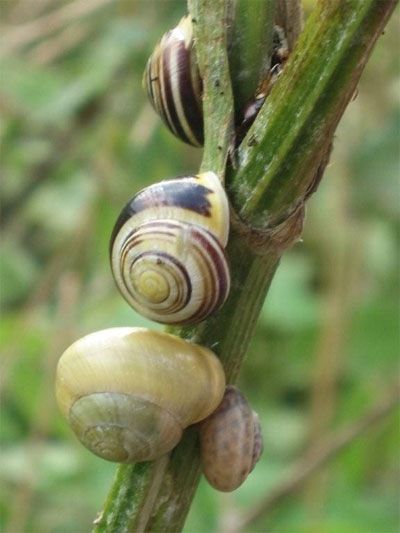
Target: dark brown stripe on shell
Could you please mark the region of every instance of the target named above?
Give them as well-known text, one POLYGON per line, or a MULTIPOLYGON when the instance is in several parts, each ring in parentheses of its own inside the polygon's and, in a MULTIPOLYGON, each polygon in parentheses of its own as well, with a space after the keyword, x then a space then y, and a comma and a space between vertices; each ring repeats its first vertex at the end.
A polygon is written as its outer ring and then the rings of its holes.
POLYGON ((191 183, 183 181, 174 180, 170 182, 166 181, 158 183, 138 193, 129 203, 126 207, 130 217, 147 209, 153 209, 159 207, 167 206, 181 208, 198 214, 207 217, 211 217, 211 204, 208 197, 213 191, 205 186, 191 182, 191 183))
POLYGON ((120 253, 119 264, 124 263, 127 255, 133 247, 138 245, 143 242, 144 237, 148 238, 148 235, 158 235, 167 236, 171 238, 175 238, 175 234, 165 231, 152 231, 150 232, 146 231, 143 235, 143 225, 145 230, 146 228, 154 226, 159 229, 159 226, 157 222, 140 225, 140 227, 135 229, 129 233, 127 238, 120 249, 120 253))
POLYGON ((169 126, 172 131, 185 142, 191 144, 191 143, 180 123, 179 117, 177 112, 171 85, 171 54, 174 53, 177 55, 177 59, 178 69, 177 67, 178 85, 182 84, 180 78, 182 70, 181 64, 185 65, 189 65, 189 54, 184 45, 183 41, 176 44, 176 50, 172 52, 171 47, 165 47, 162 57, 161 70, 164 82, 165 98, 167 100, 162 103, 167 105, 171 122, 169 126))
POLYGON ((188 64, 179 71, 179 93, 186 119, 193 135, 200 146, 204 144, 203 131, 203 124, 202 109, 196 96, 192 78, 192 71, 190 67, 190 51, 187 58, 188 64))
POLYGON ((211 217, 211 204, 206 197, 214 191, 200 184, 190 183, 174 179, 175 180, 161 182, 148 187, 136 194, 125 206, 121 212, 115 224, 111 236, 109 250, 111 256, 114 242, 120 230, 129 219, 136 214, 145 210, 159 206, 165 206, 178 207, 192 211, 206 217, 211 217))
MULTIPOLYGON (((139 192, 125 205, 117 219, 111 234, 109 246, 109 253, 111 258, 114 242, 120 230, 131 217, 140 212, 146 209, 164 205, 165 206, 174 206, 172 193, 167 191, 164 200, 162 196, 158 200, 158 194, 162 191, 157 191, 157 193, 153 194, 148 190, 155 188, 159 188, 162 183, 173 183, 172 182, 165 181, 149 186, 139 192)), ((193 205, 191 208, 189 200, 187 208, 209 217, 208 213, 204 213, 195 209, 193 205)), ((205 206, 199 203, 198 209, 205 209, 205 206)), ((176 184, 172 187, 175 191, 179 189, 176 184)), ((204 188, 208 193, 212 192, 211 190, 204 188)), ((207 199, 208 207, 211 207, 207 199)), ((205 193, 203 193, 203 197, 205 197, 205 193)), ((193 199, 191 203, 195 203, 193 199)), ((184 203, 181 207, 185 207, 184 203)))
POLYGON ((152 72, 151 81, 153 89, 154 99, 152 103, 154 108, 169 129, 171 130, 173 126, 172 126, 167 112, 169 107, 166 104, 162 88, 165 84, 165 80, 163 76, 164 71, 163 66, 163 49, 165 45, 163 38, 156 51, 153 55, 154 59, 152 61, 152 72))
POLYGON ((215 247, 210 244, 208 240, 205 239, 203 235, 196 231, 197 240, 201 247, 205 249, 208 254, 212 259, 214 265, 217 272, 219 285, 216 291, 218 295, 216 307, 220 306, 226 299, 229 289, 230 284, 228 260, 225 252, 218 240, 211 233, 206 230, 203 230, 207 233, 210 240, 215 243, 215 247))
POLYGON ((200 305, 197 309, 195 314, 196 320, 200 321, 206 318, 215 307, 218 300, 218 294, 219 288, 217 280, 215 279, 216 273, 215 269, 213 267, 213 259, 205 249, 201 246, 199 246, 197 237, 196 235, 193 245, 198 256, 197 261, 201 261, 206 272, 203 272, 204 287, 203 288, 203 298, 200 305))

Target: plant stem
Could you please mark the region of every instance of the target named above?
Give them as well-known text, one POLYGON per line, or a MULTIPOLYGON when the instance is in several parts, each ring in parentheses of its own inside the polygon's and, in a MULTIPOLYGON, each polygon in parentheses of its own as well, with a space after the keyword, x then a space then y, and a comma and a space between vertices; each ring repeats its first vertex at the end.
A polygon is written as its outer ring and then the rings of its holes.
POLYGON ((275 5, 275 0, 237 0, 234 4, 234 12, 232 16, 232 24, 229 56, 231 77, 235 103, 236 115, 240 115, 246 102, 255 95, 259 83, 263 80, 270 68, 270 63, 275 5))
MULTIPOLYGON (((144 531, 181 531, 200 476, 200 466, 196 428, 190 428, 185 431, 184 438, 171 454, 162 485, 151 514, 143 506, 158 468, 158 461, 120 466, 101 519, 95 528, 96 532, 117 532, 142 531, 136 527, 138 523, 143 524, 144 515, 148 514, 144 531)), ((173 333, 211 348, 219 355, 224 365, 228 383, 233 383, 236 378, 249 341, 253 332, 261 306, 279 260, 280 252, 277 250, 269 255, 257 255, 247 244, 242 235, 234 231, 229 238, 228 254, 232 259, 231 269, 235 281, 227 301, 221 310, 200 327, 194 328, 169 328, 173 333)))
POLYGON ((101 516, 94 521, 95 526, 94 531, 113 532, 145 531, 150 509, 156 497, 168 463, 168 456, 166 455, 152 462, 145 462, 119 466, 113 484, 109 493, 101 516))
MULTIPOLYGON (((262 234, 244 226, 234 218, 227 252, 231 262, 232 284, 231 293, 223 308, 199 326, 167 329, 186 339, 209 347, 219 355, 224 365, 228 384, 235 381, 264 299, 283 250, 298 239, 302 224, 302 205, 318 168, 319 178, 327 161, 327 154, 335 128, 353 92, 373 45, 395 6, 395 0, 328 0, 319 3, 288 65, 241 146, 238 155, 238 172, 229 176, 230 193, 240 217, 251 224, 270 228, 262 234), (279 227, 275 227, 280 220, 285 222, 279 227)), ((175 532, 182 528, 200 477, 199 455, 196 427, 185 431, 182 441, 170 455, 157 461, 120 467, 102 516, 97 522, 96 532, 160 531, 175 532)), ((233 129, 233 107, 226 48, 225 16, 227 7, 225 0, 189 0, 204 91, 205 146, 202 170, 215 170, 223 180, 233 129)))
POLYGON ((229 180, 229 190, 234 206, 244 222, 257 227, 270 227, 289 215, 306 194, 323 156, 331 142, 334 132, 346 106, 353 94, 363 69, 375 43, 396 4, 396 0, 330 0, 317 3, 285 68, 285 73, 279 79, 238 151, 238 170, 229 180))
POLYGON ((193 24, 193 28, 196 47, 196 55, 202 77, 203 87, 204 149, 201 170, 205 171, 212 170, 219 175, 222 182, 224 178, 226 162, 233 129, 233 101, 227 53, 227 29, 226 25, 227 9, 227 0, 189 0, 188 2, 193 24), (207 39, 197 37, 207 35, 207 39))

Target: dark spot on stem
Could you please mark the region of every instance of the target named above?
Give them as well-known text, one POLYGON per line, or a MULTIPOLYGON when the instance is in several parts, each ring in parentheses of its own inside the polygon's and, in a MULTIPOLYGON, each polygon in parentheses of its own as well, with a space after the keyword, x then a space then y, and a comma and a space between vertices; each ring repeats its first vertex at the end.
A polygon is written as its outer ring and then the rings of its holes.
POLYGON ((253 135, 252 135, 249 140, 248 142, 248 146, 256 146, 258 143, 257 138, 253 135))

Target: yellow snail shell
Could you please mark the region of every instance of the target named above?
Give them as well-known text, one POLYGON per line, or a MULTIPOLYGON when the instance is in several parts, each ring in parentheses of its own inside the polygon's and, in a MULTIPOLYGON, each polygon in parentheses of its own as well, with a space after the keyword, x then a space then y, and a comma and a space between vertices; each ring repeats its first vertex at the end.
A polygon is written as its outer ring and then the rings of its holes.
POLYGON ((235 490, 242 484, 253 469, 261 454, 263 449, 261 431, 258 415, 253 411, 243 394, 235 386, 228 386, 223 399, 215 411, 200 424, 200 431, 201 455, 203 471, 210 484, 218 490, 227 492, 235 490))
POLYGON ((81 442, 95 454, 110 461, 129 462, 152 460, 168 452, 179 442, 184 428, 205 418, 215 409, 224 394, 225 382, 224 372, 218 358, 208 349, 187 342, 175 336, 142 328, 132 328, 125 327, 104 330, 85 336, 70 346, 58 361, 56 383, 56 395, 59 408, 81 442))
POLYGON ((230 284, 229 266, 224 249, 228 240, 229 224, 229 208, 225 190, 214 172, 205 172, 195 176, 187 176, 177 179, 162 181, 144 189, 134 196, 121 213, 115 225, 110 242, 110 255, 112 272, 118 288, 126 300, 136 311, 152 320, 166 324, 188 324, 200 322, 224 302, 229 292, 230 284))

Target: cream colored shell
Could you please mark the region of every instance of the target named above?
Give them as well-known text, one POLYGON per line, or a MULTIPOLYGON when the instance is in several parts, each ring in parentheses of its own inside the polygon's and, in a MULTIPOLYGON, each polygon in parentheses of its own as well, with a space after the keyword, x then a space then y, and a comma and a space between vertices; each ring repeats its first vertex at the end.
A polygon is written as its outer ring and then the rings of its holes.
POLYGON ((72 426, 78 437, 88 448, 106 459, 127 462, 150 460, 166 453, 176 445, 184 428, 203 419, 213 411, 223 396, 225 384, 224 372, 218 359, 211 351, 168 334, 140 328, 113 328, 88 335, 77 341, 66 350, 60 359, 57 367, 56 394, 60 410, 72 426))
POLYGON ((212 172, 205 172, 195 176, 186 176, 179 179, 162 181, 142 190, 126 205, 116 223, 110 240, 110 256, 112 272, 118 288, 126 300, 139 313, 153 320, 167 324, 188 324, 200 322, 224 302, 230 290, 230 271, 224 248, 228 240, 229 226, 229 210, 227 196, 216 174, 212 172))

